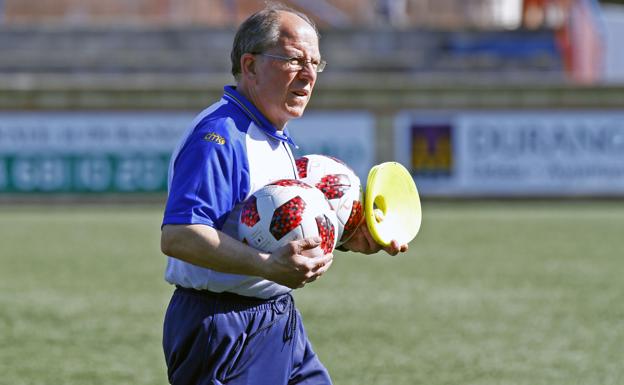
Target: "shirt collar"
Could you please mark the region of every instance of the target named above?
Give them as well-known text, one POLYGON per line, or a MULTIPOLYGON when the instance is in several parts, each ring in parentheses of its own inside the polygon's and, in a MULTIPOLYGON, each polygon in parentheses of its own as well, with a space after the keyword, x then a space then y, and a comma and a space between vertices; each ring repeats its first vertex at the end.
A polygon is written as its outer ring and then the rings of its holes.
POLYGON ((246 98, 236 90, 236 87, 232 86, 224 86, 224 98, 238 106, 259 128, 270 136, 281 141, 283 141, 297 148, 298 148, 290 136, 287 128, 284 128, 281 132, 276 129, 270 121, 246 98))

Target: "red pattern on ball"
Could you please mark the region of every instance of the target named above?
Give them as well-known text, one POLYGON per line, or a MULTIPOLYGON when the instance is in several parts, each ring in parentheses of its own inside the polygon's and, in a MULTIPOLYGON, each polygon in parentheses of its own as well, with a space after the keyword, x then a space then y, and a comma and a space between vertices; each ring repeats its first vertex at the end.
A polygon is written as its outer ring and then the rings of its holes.
POLYGON ((354 201, 350 215, 344 227, 343 234, 341 240, 344 240, 349 238, 354 230, 357 228, 362 221, 363 217, 363 210, 362 205, 360 201, 354 201))
POLYGON ((323 192, 323 193, 328 200, 334 199, 341 198, 350 187, 350 182, 348 176, 343 174, 329 174, 322 177, 320 182, 316 184, 316 187, 323 192))
POLYGON ((306 157, 303 157, 296 159, 296 165, 299 178, 306 178, 307 176, 307 169, 309 161, 310 160, 306 157))
POLYGON ((260 221, 260 216, 257 207, 257 199, 255 196, 251 196, 249 200, 245 202, 241 212, 241 222, 249 227, 253 227, 255 225, 260 221))
POLYGON ((301 197, 297 196, 280 206, 274 211, 270 225, 270 232, 276 240, 279 240, 298 226, 299 226, 303 219, 302 215, 305 209, 306 204, 301 197))
POLYGON ((321 239, 321 244, 320 246, 324 253, 325 254, 332 253, 335 240, 335 229, 329 218, 324 215, 316 217, 319 235, 321 239))
POLYGON ((301 181, 294 179, 282 179, 273 182, 268 185, 275 185, 287 187, 288 186, 297 186, 305 188, 311 188, 313 187, 301 181))

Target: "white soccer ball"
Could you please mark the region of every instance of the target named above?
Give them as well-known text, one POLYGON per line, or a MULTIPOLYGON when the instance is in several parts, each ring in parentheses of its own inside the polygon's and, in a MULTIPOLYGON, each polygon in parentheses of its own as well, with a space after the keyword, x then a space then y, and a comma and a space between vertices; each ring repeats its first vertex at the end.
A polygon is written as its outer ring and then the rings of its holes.
POLYGON ((296 161, 299 179, 306 183, 314 186, 323 192, 336 214, 338 222, 338 240, 337 245, 341 245, 350 238, 355 230, 363 222, 363 207, 362 190, 360 180, 353 170, 340 160, 329 156, 312 154, 300 157, 296 161))
POLYGON ((306 254, 311 255, 322 255, 331 253, 336 245, 337 233, 337 223, 336 216, 322 192, 315 188, 301 181, 292 179, 282 179, 274 182, 263 187, 251 195, 243 204, 238 223, 238 230, 239 240, 255 248, 265 252, 272 252, 291 241, 316 236, 321 237, 321 245, 306 254))

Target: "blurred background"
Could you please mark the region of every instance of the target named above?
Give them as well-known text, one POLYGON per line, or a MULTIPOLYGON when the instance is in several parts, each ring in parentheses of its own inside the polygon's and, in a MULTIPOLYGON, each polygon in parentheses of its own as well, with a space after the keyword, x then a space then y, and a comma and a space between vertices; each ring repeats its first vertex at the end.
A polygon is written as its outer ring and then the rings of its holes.
MULTIPOLYGON (((300 0, 283 2, 307 13, 321 26, 321 52, 330 65, 319 78, 316 93, 305 117, 290 124, 301 153, 326 152, 349 162, 363 179, 374 163, 395 159, 410 167, 425 196, 543 195, 621 196, 624 192, 624 92, 624 50, 618 39, 624 31, 624 8, 620 3, 591 0, 300 0)), ((127 1, 51 0, 0 0, 0 197, 90 195, 164 192, 169 151, 196 112, 220 97, 223 84, 231 84, 229 53, 236 26, 263 3, 255 0, 135 0, 127 1)))
MULTIPOLYGON (((624 1, 559 0, 283 0, 287 4, 310 15, 321 27, 321 53, 328 63, 303 118, 288 123, 301 154, 320 153, 342 158, 365 180, 369 169, 380 161, 399 161, 412 172, 423 199, 423 226, 407 254, 393 259, 382 253, 366 256, 337 252, 331 271, 316 283, 294 293, 316 350, 338 385, 490 384, 613 385, 624 383, 624 330, 622 234, 624 211, 624 1)), ((196 114, 222 96, 222 86, 231 83, 229 54, 237 25, 264 2, 255 0, 0 0, 0 371, 2 384, 165 384, 166 372, 160 344, 162 319, 172 289, 162 278, 166 259, 158 247, 170 153, 196 114)))

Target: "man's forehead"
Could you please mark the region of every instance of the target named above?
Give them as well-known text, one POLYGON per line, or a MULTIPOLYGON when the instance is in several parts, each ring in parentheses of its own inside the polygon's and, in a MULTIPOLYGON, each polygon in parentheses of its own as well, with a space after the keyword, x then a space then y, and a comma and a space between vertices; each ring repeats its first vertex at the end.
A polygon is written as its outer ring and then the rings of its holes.
POLYGON ((290 12, 280 11, 279 21, 280 25, 280 38, 293 39, 304 38, 309 39, 311 38, 315 41, 319 40, 317 34, 314 28, 309 23, 299 16, 290 12))
POLYGON ((302 51, 308 55, 317 56, 319 53, 319 49, 318 40, 315 33, 311 34, 291 33, 280 34, 276 46, 279 48, 283 48, 289 50, 295 50, 302 51))

